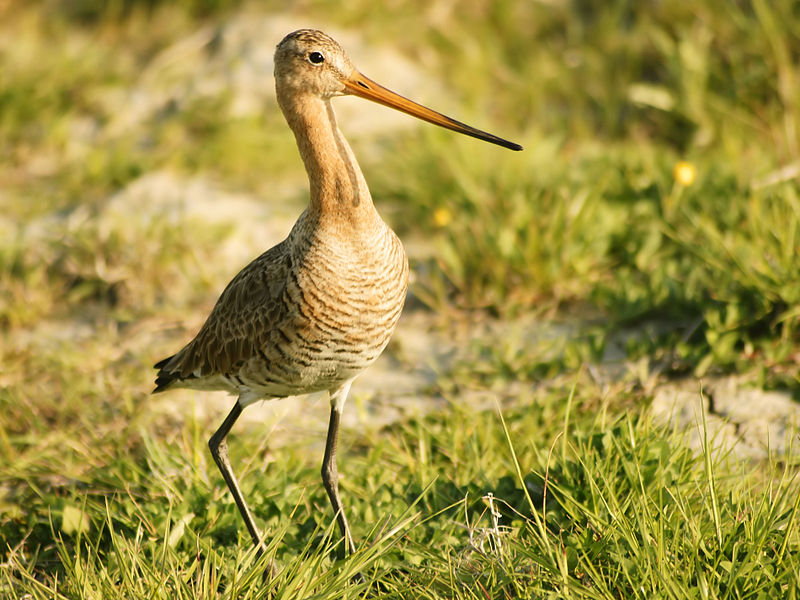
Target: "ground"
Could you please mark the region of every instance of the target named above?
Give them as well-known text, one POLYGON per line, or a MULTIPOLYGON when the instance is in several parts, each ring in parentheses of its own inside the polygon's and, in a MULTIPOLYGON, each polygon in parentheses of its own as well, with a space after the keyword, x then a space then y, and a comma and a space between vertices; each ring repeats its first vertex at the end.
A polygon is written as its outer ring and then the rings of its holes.
POLYGON ((724 19, 712 2, 593 7, 567 3, 423 2, 402 6, 318 1, 293 8, 235 2, 34 4, 0 7, 0 350, 0 596, 13 598, 210 597, 317 597, 476 598, 541 597, 608 598, 793 598, 800 589, 800 497, 797 480, 800 414, 800 187, 800 107, 795 68, 800 16, 791 2, 737 4, 724 19), (258 521, 268 533, 269 556, 259 562, 205 444, 234 400, 223 394, 180 391, 152 396, 153 364, 192 338, 227 281, 248 261, 283 238, 307 202, 307 183, 290 134, 274 102, 271 52, 284 33, 306 25, 324 28, 344 45, 364 74, 417 101, 524 145, 517 154, 443 131, 357 99, 336 99, 338 120, 360 159, 379 210, 405 242, 413 273, 406 310, 386 353, 356 381, 344 412, 339 472, 359 552, 347 560, 334 560, 335 523, 318 477, 329 407, 323 395, 261 403, 247 409, 231 436, 232 459, 258 521), (265 560, 275 557, 280 576, 262 583, 265 560))

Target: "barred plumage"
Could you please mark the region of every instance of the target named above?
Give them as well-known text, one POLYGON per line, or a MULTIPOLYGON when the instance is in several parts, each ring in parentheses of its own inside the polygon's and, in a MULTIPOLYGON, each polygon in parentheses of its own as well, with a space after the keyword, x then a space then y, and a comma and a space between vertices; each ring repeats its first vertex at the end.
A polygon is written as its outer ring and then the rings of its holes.
POLYGON ((156 393, 175 387, 228 391, 239 396, 233 409, 209 442, 210 450, 235 500, 260 556, 266 546, 244 499, 228 459, 226 437, 245 406, 257 400, 328 390, 331 397, 331 414, 322 472, 323 480, 345 541, 345 550, 354 548, 339 496, 335 454, 340 413, 353 379, 380 356, 397 324, 408 287, 408 264, 401 242, 377 214, 366 183, 350 147, 338 129, 329 99, 349 93, 392 107, 447 128, 519 151, 520 146, 460 123, 390 92, 357 72, 341 47, 323 32, 302 29, 285 37, 275 50, 276 99, 295 137, 309 178, 311 202, 286 239, 251 262, 227 286, 197 336, 178 353, 157 363, 156 393))
POLYGON ((285 241, 259 257, 238 274, 226 289, 196 338, 177 354, 160 363, 156 391, 177 387, 226 390, 237 395, 250 390, 252 399, 281 397, 334 388, 353 378, 376 359, 387 343, 398 321, 407 289, 408 269, 406 257, 399 239, 382 221, 375 221, 373 230, 344 248, 332 248, 330 240, 317 227, 308 225, 304 215, 285 241))

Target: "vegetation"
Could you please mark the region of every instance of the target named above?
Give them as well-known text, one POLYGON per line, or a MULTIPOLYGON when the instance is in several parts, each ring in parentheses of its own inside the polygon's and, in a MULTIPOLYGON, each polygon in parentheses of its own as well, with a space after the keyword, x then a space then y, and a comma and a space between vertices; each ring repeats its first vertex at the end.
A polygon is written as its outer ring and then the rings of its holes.
MULTIPOLYGON (((535 319, 569 325, 573 334, 562 339, 478 340, 454 363, 442 365, 426 393, 448 405, 430 416, 342 432, 342 490, 360 550, 346 561, 333 560, 337 531, 318 477, 320 453, 297 439, 276 450, 262 428, 237 435, 231 446, 246 495, 269 536, 270 556, 259 562, 205 446, 219 415, 189 414, 172 417, 150 409, 150 365, 189 337, 238 264, 220 259, 220 248, 238 232, 178 207, 121 209, 120 194, 147 175, 168 173, 180 183, 198 176, 225 191, 261 196, 299 213, 304 200, 302 167, 275 105, 253 111, 228 88, 199 85, 242 66, 218 63, 219 25, 262 19, 286 10, 282 2, 66 2, 11 3, 0 8, 0 594, 9 598, 343 598, 372 596, 394 598, 797 598, 800 591, 800 513, 796 450, 744 465, 707 440, 699 454, 690 450, 681 433, 653 423, 646 408, 654 385, 668 377, 735 374, 754 385, 800 393, 800 185, 800 12, 791 0, 737 2, 722 12, 714 2, 533 3, 510 0, 396 3, 304 1, 291 11, 294 19, 351 30, 368 44, 395 49, 440 83, 445 96, 418 99, 526 146, 517 155, 427 127, 352 138, 380 210, 412 248, 414 309, 446 328, 462 321, 535 319), (608 382, 592 371, 621 339, 629 365, 625 375, 608 382), (496 398, 493 410, 480 410, 463 399, 476 389, 496 398), (273 557, 281 573, 266 585, 260 575, 273 557), (197 71, 193 86, 181 87, 181 74, 197 71)), ((401 92, 389 73, 367 73, 401 92)), ((413 359, 390 347, 402 369, 413 359)))

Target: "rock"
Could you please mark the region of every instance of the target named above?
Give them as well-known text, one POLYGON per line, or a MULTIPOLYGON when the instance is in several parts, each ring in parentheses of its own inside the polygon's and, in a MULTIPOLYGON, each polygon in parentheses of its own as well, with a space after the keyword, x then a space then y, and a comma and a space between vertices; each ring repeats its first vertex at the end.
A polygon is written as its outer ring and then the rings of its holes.
POLYGON ((800 405, 786 392, 760 390, 748 387, 733 376, 710 381, 701 392, 701 382, 690 380, 657 387, 650 409, 656 421, 681 429, 687 429, 688 441, 692 449, 702 450, 704 436, 703 419, 712 445, 717 450, 730 450, 736 457, 752 459, 766 459, 770 454, 778 455, 790 452, 794 455, 800 454, 800 441, 797 437, 800 430, 800 405))

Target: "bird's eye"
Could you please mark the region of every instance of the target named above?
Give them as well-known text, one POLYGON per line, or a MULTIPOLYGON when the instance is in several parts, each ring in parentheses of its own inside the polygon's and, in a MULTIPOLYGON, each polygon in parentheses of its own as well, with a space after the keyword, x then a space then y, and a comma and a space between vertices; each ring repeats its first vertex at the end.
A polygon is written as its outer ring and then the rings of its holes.
POLYGON ((321 64, 325 59, 322 53, 316 51, 309 53, 308 58, 309 61, 314 64, 321 64))

